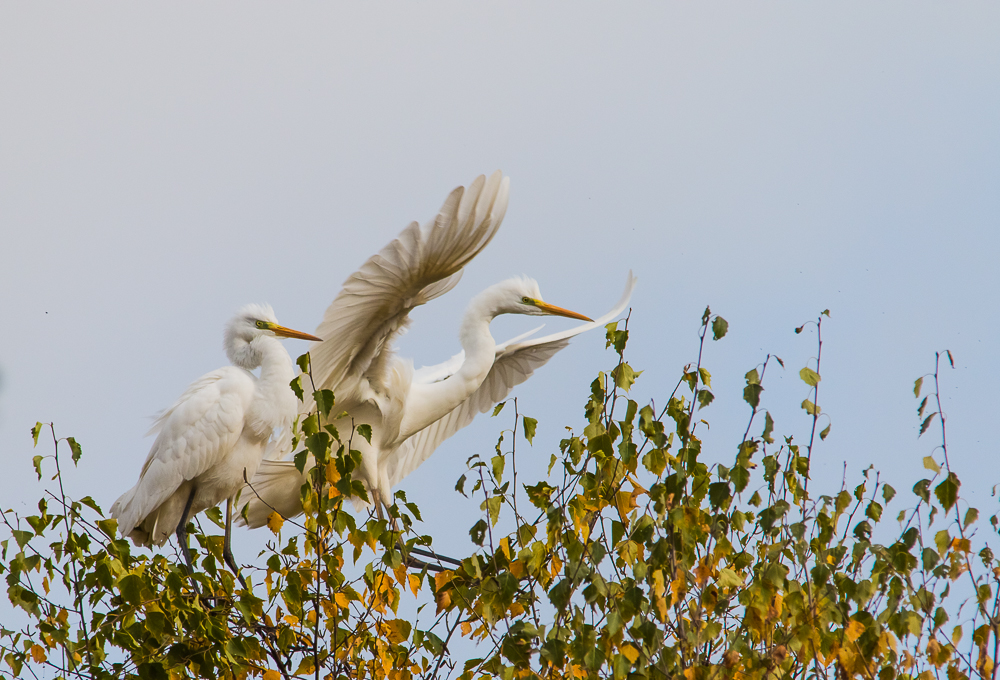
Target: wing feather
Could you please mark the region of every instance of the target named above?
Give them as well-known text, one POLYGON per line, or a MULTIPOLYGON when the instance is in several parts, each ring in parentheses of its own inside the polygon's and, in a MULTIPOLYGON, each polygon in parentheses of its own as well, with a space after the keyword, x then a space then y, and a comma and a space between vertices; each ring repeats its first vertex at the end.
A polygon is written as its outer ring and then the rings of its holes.
MULTIPOLYGON (((442 442, 473 421, 476 415, 487 411, 508 395, 513 388, 528 379, 535 371, 546 363, 576 335, 605 325, 621 315, 628 305, 635 285, 636 278, 629 272, 624 293, 611 310, 594 321, 539 338, 525 340, 523 335, 497 346, 497 357, 486 378, 476 391, 444 417, 407 439, 387 461, 390 484, 395 486, 427 459, 442 442)), ((434 378, 430 382, 446 378, 461 366, 460 354, 436 367, 423 368, 417 372, 419 378, 434 378)))
POLYGON ((311 350, 313 374, 319 386, 335 390, 339 405, 348 408, 359 396, 359 382, 366 376, 377 390, 387 378, 388 368, 387 360, 393 338, 406 327, 410 310, 448 291, 457 284, 463 267, 485 247, 496 233, 506 211, 510 182, 498 171, 488 178, 480 176, 466 188, 458 187, 450 193, 435 218, 422 227, 416 222, 411 223, 398 237, 369 259, 346 280, 341 291, 327 310, 316 334, 325 339, 311 350))
POLYGON ((137 484, 114 503, 110 513, 119 520, 119 528, 125 536, 172 495, 184 481, 193 479, 206 471, 235 446, 243 430, 244 414, 254 396, 255 380, 251 374, 239 368, 225 367, 205 375, 190 385, 177 402, 161 415, 153 426, 160 431, 146 459, 137 484))

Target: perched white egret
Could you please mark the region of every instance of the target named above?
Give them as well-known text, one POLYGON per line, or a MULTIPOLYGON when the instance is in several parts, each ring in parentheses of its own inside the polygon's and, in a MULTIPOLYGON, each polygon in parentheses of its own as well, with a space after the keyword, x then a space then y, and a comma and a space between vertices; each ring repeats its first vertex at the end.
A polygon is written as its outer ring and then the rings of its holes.
POLYGON ((162 545, 175 533, 190 570, 192 568, 185 529, 188 518, 227 499, 227 511, 224 556, 234 573, 238 574, 230 549, 232 499, 247 480, 253 477, 272 434, 289 428, 297 410, 297 401, 289 385, 294 376, 292 361, 277 337, 319 341, 318 337, 278 325, 270 306, 252 304, 242 307, 225 327, 225 351, 232 364, 204 375, 189 386, 177 402, 158 417, 149 434, 158 432, 135 486, 120 497, 110 509, 122 535, 130 537, 137 545, 162 545), (250 372, 260 367, 260 378, 250 372))
MULTIPOLYGON (((336 400, 335 411, 349 414, 335 424, 341 432, 350 431, 354 423, 372 426, 371 443, 355 436, 351 445, 362 453, 360 476, 380 516, 391 501, 391 488, 429 457, 439 444, 503 398, 579 333, 602 325, 618 316, 627 305, 635 281, 630 273, 624 295, 610 312, 597 320, 543 302, 537 284, 529 278, 513 278, 490 287, 471 300, 459 332, 463 352, 440 365, 414 371, 412 362, 396 357, 391 343, 407 327, 409 311, 454 288, 464 267, 494 236, 507 208, 508 182, 498 171, 488 179, 480 175, 467 189, 459 187, 450 194, 436 218, 422 228, 415 222, 347 279, 316 332, 324 340, 310 349, 315 387, 333 390, 336 400), (504 313, 562 316, 585 320, 587 324, 536 340, 525 340, 529 333, 497 346, 488 329, 493 318, 504 313)), ((246 523, 253 528, 264 525, 273 509, 288 518, 302 513, 299 490, 313 465, 311 459, 301 474, 291 461, 277 459, 291 451, 288 439, 263 461, 242 499, 247 500, 246 523)))

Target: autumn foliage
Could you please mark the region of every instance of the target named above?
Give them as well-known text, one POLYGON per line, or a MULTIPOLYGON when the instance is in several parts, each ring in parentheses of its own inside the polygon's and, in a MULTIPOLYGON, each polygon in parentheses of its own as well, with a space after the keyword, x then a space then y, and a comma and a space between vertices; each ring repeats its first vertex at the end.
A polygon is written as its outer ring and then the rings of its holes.
POLYGON ((785 366, 772 354, 745 375, 746 427, 726 450, 702 450, 705 409, 713 402, 712 377, 701 359, 728 332, 727 322, 705 309, 696 356, 657 408, 628 398, 639 373, 626 360, 627 327, 621 323, 606 328, 614 368, 593 380, 580 422, 552 453, 547 478, 515 481, 518 443, 533 438, 537 421, 518 413, 516 403, 499 404, 493 415, 513 426, 470 460, 455 490, 481 500, 482 516, 471 525, 472 553, 457 561, 430 557, 418 509, 399 492, 390 522, 354 513, 344 503, 365 490, 352 476, 360 461, 350 442, 372 431, 338 432, 328 423, 336 417, 335 394, 313 395, 320 408, 298 424, 297 448, 319 461, 302 493, 306 515, 294 521, 271 515, 274 540, 257 562, 242 569, 249 591, 222 565, 222 537, 192 526, 200 558, 193 576, 171 555, 135 550, 91 498, 71 499, 61 489, 67 455, 77 462, 81 446, 39 423, 32 435, 50 434, 54 450, 33 460, 39 476, 55 480, 30 518, 4 511, 6 534, 0 544, 8 597, 23 622, 0 625, 1 677, 128 678, 461 678, 683 678, 687 680, 793 678, 869 679, 994 678, 1000 623, 1000 565, 987 544, 995 538, 996 516, 985 522, 963 500, 948 458, 945 423, 938 400, 941 354, 932 373, 914 385, 922 434, 939 431, 940 445, 923 462, 931 476, 900 494, 873 470, 857 471, 855 481, 832 490, 810 481, 810 462, 831 428, 819 404, 824 315, 795 331, 816 339, 816 358, 798 372, 812 394, 800 405, 811 426, 807 441, 780 436, 764 399, 765 376, 785 366), (474 659, 451 651, 475 649, 474 659))

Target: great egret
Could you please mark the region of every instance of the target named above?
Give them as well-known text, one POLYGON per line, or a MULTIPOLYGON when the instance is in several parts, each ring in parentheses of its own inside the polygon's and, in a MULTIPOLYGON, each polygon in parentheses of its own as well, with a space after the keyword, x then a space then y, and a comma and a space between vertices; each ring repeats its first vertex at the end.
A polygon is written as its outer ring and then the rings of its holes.
POLYGON ((227 499, 224 557, 235 574, 239 575, 230 548, 232 498, 256 471, 267 444, 277 429, 288 430, 297 411, 297 401, 288 384, 294 377, 292 361, 277 337, 319 341, 318 337, 278 325, 270 306, 253 304, 243 306, 225 327, 225 351, 232 365, 206 374, 190 385, 177 402, 158 417, 149 433, 158 432, 135 486, 117 499, 110 510, 123 536, 128 536, 137 545, 162 545, 175 532, 189 569, 193 570, 185 529, 188 518, 227 499), (261 368, 259 379, 250 371, 261 368))
MULTIPOLYGON (((508 181, 498 171, 488 179, 480 175, 466 190, 460 187, 451 192, 436 218, 422 228, 415 222, 348 278, 317 330, 324 342, 311 348, 312 374, 317 387, 331 389, 336 397, 335 411, 349 414, 335 424, 341 432, 351 431, 354 423, 371 425, 371 443, 355 436, 352 445, 362 453, 360 476, 380 517, 391 501, 391 488, 429 457, 437 446, 528 378, 575 335, 604 324, 619 315, 627 305, 635 281, 630 272, 625 293, 613 309, 598 321, 543 302, 537 284, 529 278, 513 278, 490 287, 472 299, 458 333, 464 351, 443 364, 414 371, 411 362, 396 357, 391 342, 407 327, 409 311, 455 287, 465 264, 481 251, 497 231, 507 207, 508 181), (590 322, 575 328, 534 340, 525 340, 529 333, 497 346, 488 329, 493 318, 504 313, 565 316, 590 322)), ((290 460, 271 460, 268 454, 251 481, 244 521, 251 527, 263 526, 273 509, 288 518, 302 513, 299 489, 307 480, 312 460, 301 474, 290 460)), ((290 442, 286 439, 273 458, 290 453, 290 442)))

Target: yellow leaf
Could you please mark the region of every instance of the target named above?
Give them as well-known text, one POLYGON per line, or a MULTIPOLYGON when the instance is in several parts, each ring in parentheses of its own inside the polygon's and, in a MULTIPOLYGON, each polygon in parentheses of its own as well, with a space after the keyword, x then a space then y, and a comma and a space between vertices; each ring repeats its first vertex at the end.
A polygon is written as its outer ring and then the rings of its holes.
POLYGON ((467 636, 471 634, 472 628, 471 624, 467 621, 463 621, 460 625, 461 626, 462 636, 467 636))
POLYGON ((639 656, 639 651, 635 647, 630 644, 625 643, 621 648, 621 653, 628 659, 630 663, 635 663, 639 656))
POLYGON ((453 570, 444 570, 435 574, 435 590, 440 590, 452 580, 455 575, 453 570))
POLYGON ((505 537, 500 540, 499 545, 500 550, 503 552, 507 560, 510 561, 511 556, 508 537, 505 537))
POLYGON ((437 607, 436 613, 439 613, 448 609, 451 603, 451 597, 449 592, 439 592, 436 597, 436 601, 437 607))
POLYGON ((263 680, 281 680, 280 674, 275 670, 267 670, 263 676, 263 680))
POLYGON ((880 644, 887 648, 891 648, 893 652, 897 651, 897 641, 895 637, 890 631, 884 631, 880 636, 880 644))
POLYGON ((30 652, 33 659, 36 663, 42 663, 46 661, 47 657, 44 648, 36 644, 31 646, 30 652))
POLYGON ((405 563, 401 563, 399 567, 393 571, 397 582, 397 583, 405 587, 408 583, 408 574, 405 563))
POLYGON ((682 572, 678 578, 671 582, 670 588, 672 593, 671 604, 674 604, 680 602, 686 592, 686 580, 684 575, 682 572))
POLYGON ((291 626, 299 625, 299 621, 298 617, 289 614, 284 617, 284 621, 291 626))
POLYGON ((408 574, 408 580, 409 586, 414 595, 417 596, 421 585, 421 580, 419 576, 414 574, 408 574))
POLYGON ((666 598, 661 596, 654 596, 654 602, 660 621, 665 622, 668 616, 667 611, 668 606, 666 598))
POLYGON ((865 625, 857 621, 851 621, 845 629, 845 634, 848 640, 852 642, 856 641, 865 631, 865 625))
POLYGON ((558 554, 553 553, 550 565, 550 574, 554 579, 560 572, 562 570, 563 564, 558 554))
POLYGON ((339 472, 334 464, 329 464, 326 468, 326 480, 332 485, 334 485, 341 480, 341 476, 339 472))
POLYGON ((525 609, 520 603, 514 602, 509 608, 509 613, 511 617, 515 617, 519 616, 524 613, 525 609))
POLYGON ((345 609, 349 607, 350 600, 346 594, 342 592, 336 592, 334 595, 334 600, 338 606, 345 609))
POLYGON ((663 573, 660 569, 653 572, 653 589, 655 597, 662 597, 665 592, 665 586, 663 573))
POLYGON ((707 558, 702 558, 694 570, 696 581, 699 586, 704 586, 704 585, 712 575, 712 569, 707 558))
POLYGON ((47 576, 43 578, 42 585, 45 592, 47 595, 50 591, 50 585, 47 576))
POLYGON ((398 644, 407 639, 409 632, 409 623, 399 619, 395 619, 386 622, 387 636, 389 640, 392 644, 398 644))
POLYGON ((267 524, 268 528, 274 533, 277 534, 281 530, 284 520, 280 514, 276 512, 272 512, 268 517, 267 524))

